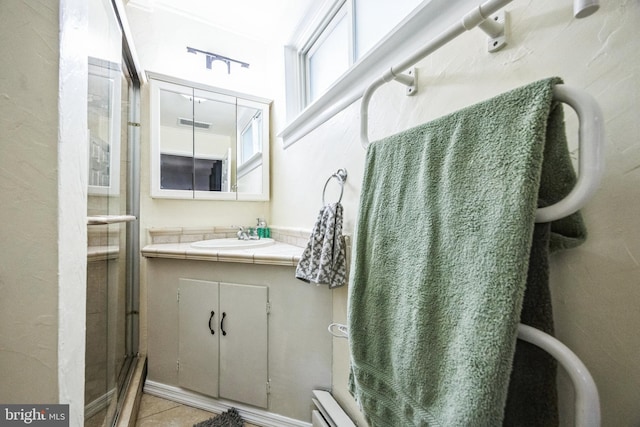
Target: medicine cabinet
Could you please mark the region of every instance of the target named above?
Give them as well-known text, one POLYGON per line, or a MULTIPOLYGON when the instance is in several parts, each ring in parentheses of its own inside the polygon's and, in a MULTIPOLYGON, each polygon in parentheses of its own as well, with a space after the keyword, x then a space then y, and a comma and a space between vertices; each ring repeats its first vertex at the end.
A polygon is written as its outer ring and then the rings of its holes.
POLYGON ((151 77, 150 81, 151 93, 151 197, 158 198, 228 200, 269 200, 269 110, 270 100, 201 85, 163 80, 151 77))

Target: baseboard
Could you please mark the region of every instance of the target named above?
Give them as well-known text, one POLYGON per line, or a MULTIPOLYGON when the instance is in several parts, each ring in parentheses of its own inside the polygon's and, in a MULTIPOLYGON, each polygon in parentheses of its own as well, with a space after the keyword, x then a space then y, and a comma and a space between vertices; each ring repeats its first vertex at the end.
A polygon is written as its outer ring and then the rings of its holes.
POLYGON ((144 393, 152 395, 211 412, 217 413, 221 413, 233 407, 237 409, 241 417, 247 422, 264 427, 313 427, 310 423, 276 414, 253 407, 234 402, 211 398, 182 388, 147 380, 144 386, 144 393))

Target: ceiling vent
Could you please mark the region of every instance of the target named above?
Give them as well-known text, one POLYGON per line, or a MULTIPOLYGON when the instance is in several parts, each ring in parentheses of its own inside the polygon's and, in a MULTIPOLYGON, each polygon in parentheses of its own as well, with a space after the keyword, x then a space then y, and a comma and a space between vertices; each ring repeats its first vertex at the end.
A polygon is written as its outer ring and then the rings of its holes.
POLYGON ((182 126, 195 127, 193 128, 200 129, 208 130, 210 129, 212 124, 211 123, 195 121, 190 119, 184 118, 178 118, 178 124, 182 126))

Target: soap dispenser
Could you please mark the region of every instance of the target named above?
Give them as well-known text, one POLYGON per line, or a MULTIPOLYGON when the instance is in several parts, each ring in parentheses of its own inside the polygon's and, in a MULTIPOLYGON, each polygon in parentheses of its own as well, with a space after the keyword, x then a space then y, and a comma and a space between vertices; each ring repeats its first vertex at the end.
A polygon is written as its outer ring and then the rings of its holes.
POLYGON ((265 232, 266 225, 266 221, 265 220, 261 218, 257 218, 257 227, 256 225, 258 235, 260 239, 261 238, 266 237, 265 232))

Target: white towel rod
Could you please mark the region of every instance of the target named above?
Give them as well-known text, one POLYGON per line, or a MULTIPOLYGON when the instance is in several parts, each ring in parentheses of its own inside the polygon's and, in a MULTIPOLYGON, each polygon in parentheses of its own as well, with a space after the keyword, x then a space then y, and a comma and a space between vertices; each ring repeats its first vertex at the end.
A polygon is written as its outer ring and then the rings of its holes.
MULTIPOLYGON (((555 85, 554 90, 554 98, 569 105, 576 111, 579 121, 579 173, 576 185, 567 197, 552 205, 536 211, 535 221, 539 223, 548 222, 568 216, 583 207, 598 188, 604 169, 604 124, 602 112, 596 100, 585 92, 565 85, 555 85)), ((481 24, 494 13, 513 0, 489 0, 468 13, 457 24, 450 27, 413 55, 396 66, 390 68, 383 76, 371 83, 363 93, 360 110, 361 120, 360 133, 362 146, 366 149, 369 144, 368 133, 368 112, 370 99, 377 89, 388 82, 395 80, 408 86, 415 85, 415 77, 401 73, 461 34, 481 24)), ((575 0, 574 5, 575 17, 586 17, 598 9, 598 2, 594 0, 575 0)))
POLYGON ((565 103, 573 108, 578 116, 579 126, 578 132, 579 148, 579 168, 578 178, 575 186, 567 196, 558 202, 550 206, 537 209, 535 219, 539 223, 550 222, 567 216, 582 208, 596 191, 602 178, 604 170, 604 123, 602 111, 594 98, 584 91, 565 85, 556 85, 553 90, 554 98, 558 101, 565 103))
MULTIPOLYGON (((488 0, 463 16, 461 20, 441 33, 407 59, 395 66, 390 68, 384 75, 370 85, 364 92, 362 103, 368 105, 369 99, 375 90, 382 85, 392 80, 397 80, 407 85, 406 75, 400 74, 460 35, 478 26, 482 26, 484 31, 486 31, 485 25, 486 21, 495 13, 514 0, 488 0)), ((599 0, 574 0, 574 15, 577 19, 589 16, 599 9, 599 0)), ((362 119, 361 134, 363 141, 368 145, 367 132, 367 120, 362 119)), ((368 108, 361 108, 361 113, 364 112, 366 118, 368 108)), ((412 81, 414 77, 409 77, 412 81)))
MULTIPOLYGON (((598 391, 593 378, 584 364, 567 346, 551 335, 527 325, 518 324, 518 339, 528 342, 544 350, 556 359, 567 373, 572 381, 575 394, 575 427, 600 427, 601 417, 598 391)), ((349 335, 347 325, 332 322, 327 329, 335 337, 348 339, 349 335)))
MULTIPOLYGON (((578 132, 579 142, 579 172, 576 185, 566 197, 554 204, 547 207, 536 209, 535 222, 539 223, 550 222, 567 216, 577 211, 585 205, 598 188, 604 171, 604 123, 602 111, 594 98, 584 91, 565 85, 556 85, 553 90, 554 99, 567 104, 573 108, 578 116, 579 126, 578 132)), ((382 85, 376 81, 367 90, 363 96, 361 107, 361 142, 365 149, 369 145, 367 115, 368 105, 372 92, 382 85)))
POLYGON ((518 339, 531 343, 544 350, 556 359, 568 374, 572 381, 575 394, 575 426, 582 427, 599 427, 601 420, 599 397, 598 391, 595 383, 587 368, 579 358, 566 346, 561 342, 549 334, 527 325, 518 324, 518 339))

